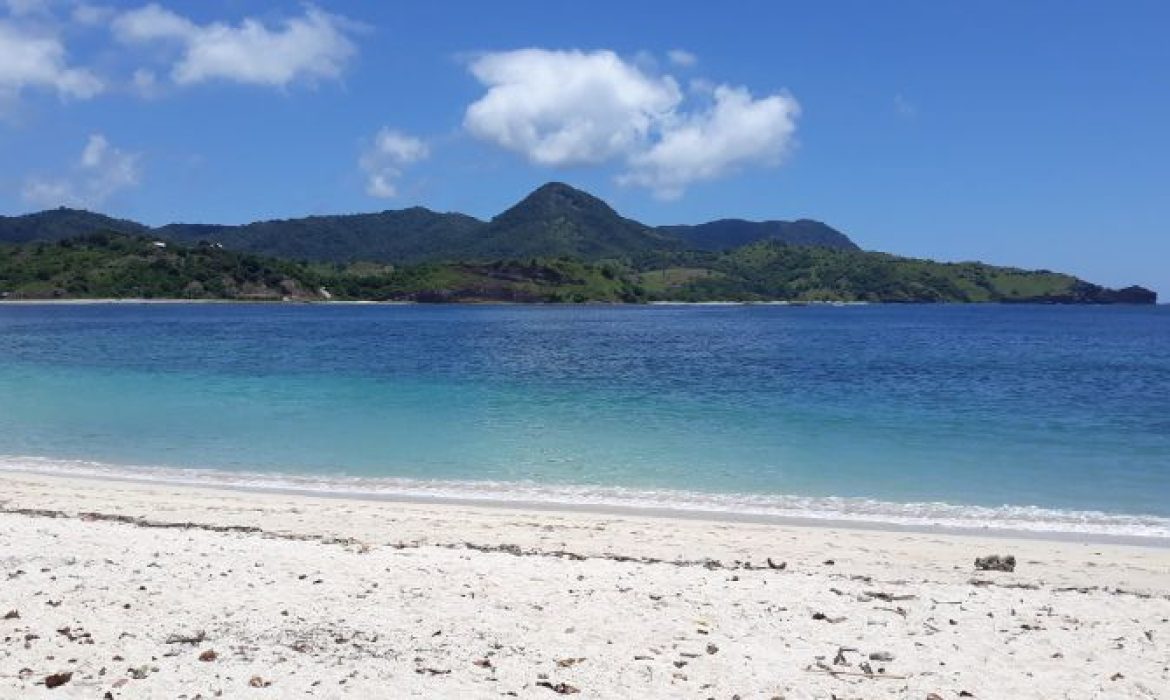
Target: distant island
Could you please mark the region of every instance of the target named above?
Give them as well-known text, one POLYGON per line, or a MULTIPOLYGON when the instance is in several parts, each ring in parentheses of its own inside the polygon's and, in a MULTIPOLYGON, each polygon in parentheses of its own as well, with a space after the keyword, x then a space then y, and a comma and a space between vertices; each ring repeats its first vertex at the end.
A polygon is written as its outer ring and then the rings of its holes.
POLYGON ((1136 285, 1115 291, 1062 273, 993 266, 975 262, 943 263, 862 250, 846 235, 816 220, 750 222, 731 218, 697 225, 651 227, 619 215, 605 201, 561 183, 548 183, 488 222, 459 213, 438 213, 419 207, 378 213, 311 217, 234 226, 171 224, 155 228, 86 211, 64 208, 0 219, 0 300, 128 298, 319 301, 342 300, 441 302, 589 302, 632 303, 660 301, 921 302, 980 302, 1088 304, 1154 304, 1156 293, 1136 285))

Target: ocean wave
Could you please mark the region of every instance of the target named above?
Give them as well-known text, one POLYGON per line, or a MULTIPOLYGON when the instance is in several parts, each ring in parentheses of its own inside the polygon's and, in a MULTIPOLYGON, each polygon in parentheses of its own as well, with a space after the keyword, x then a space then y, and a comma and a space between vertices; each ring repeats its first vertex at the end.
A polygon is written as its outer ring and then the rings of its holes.
POLYGON ((541 484, 534 482, 423 480, 389 477, 361 477, 191 468, 130 466, 79 460, 0 456, 0 471, 256 490, 373 498, 405 498, 470 501, 499 504, 534 504, 580 508, 622 508, 702 515, 735 515, 770 518, 988 532, 1015 532, 1158 539, 1170 539, 1170 517, 1010 505, 992 507, 930 502, 902 503, 855 497, 692 492, 666 489, 654 490, 607 486, 541 484))

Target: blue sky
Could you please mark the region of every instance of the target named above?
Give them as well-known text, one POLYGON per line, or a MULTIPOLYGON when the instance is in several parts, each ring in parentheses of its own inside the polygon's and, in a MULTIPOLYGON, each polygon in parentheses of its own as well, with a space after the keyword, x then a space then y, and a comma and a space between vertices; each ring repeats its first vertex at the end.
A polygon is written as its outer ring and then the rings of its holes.
POLYGON ((1060 269, 1109 285, 1140 283, 1170 295, 1170 213, 1170 4, 1159 2, 638 3, 634 2, 383 3, 214 0, 100 4, 58 0, 0 0, 0 212, 14 214, 67 203, 156 224, 174 221, 223 223, 420 205, 489 218, 544 181, 561 179, 604 197, 625 215, 653 224, 697 222, 721 217, 821 219, 845 231, 865 247, 918 256, 1060 269))

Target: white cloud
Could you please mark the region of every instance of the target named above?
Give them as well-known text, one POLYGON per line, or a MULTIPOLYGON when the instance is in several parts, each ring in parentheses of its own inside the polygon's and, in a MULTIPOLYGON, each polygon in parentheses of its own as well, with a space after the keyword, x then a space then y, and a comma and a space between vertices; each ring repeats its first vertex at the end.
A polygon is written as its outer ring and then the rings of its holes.
POLYGON ((92 208, 100 205, 117 192, 137 185, 140 180, 141 171, 138 154, 127 153, 110 145, 102 134, 93 134, 89 138, 78 160, 67 176, 49 179, 29 178, 22 190, 22 196, 25 201, 43 207, 67 206, 92 208))
POLYGON ((172 11, 155 4, 151 4, 121 14, 113 21, 113 31, 119 39, 126 42, 147 41, 161 39, 187 39, 199 33, 199 27, 193 22, 172 11))
POLYGON ((675 49, 667 52, 667 56, 670 62, 675 65, 683 68, 695 66, 699 60, 696 55, 688 51, 680 49, 675 49))
POLYGON ((217 79, 277 87, 284 87, 298 80, 313 81, 338 78, 356 49, 347 34, 357 26, 342 17, 327 13, 309 4, 302 15, 286 19, 277 27, 269 27, 257 19, 246 18, 237 26, 217 22, 201 25, 157 4, 151 4, 119 15, 113 22, 115 37, 126 43, 170 42, 181 46, 181 54, 172 67, 170 74, 173 81, 184 86, 217 79))
POLYGON ((403 168, 429 157, 429 149, 426 143, 419 139, 389 128, 384 127, 378 132, 371 147, 364 152, 358 163, 367 176, 366 193, 376 198, 391 198, 397 195, 397 180, 401 177, 403 168))
POLYGON ((488 88, 486 94, 467 108, 464 122, 467 129, 480 138, 520 154, 540 165, 558 166, 600 163, 634 148, 645 139, 653 124, 676 107, 682 97, 674 79, 652 77, 609 51, 584 52, 528 49, 481 55, 470 64, 471 73, 488 88))
POLYGON ((651 188, 662 199, 678 198, 690 184, 719 178, 747 165, 773 165, 779 163, 790 144, 800 110, 796 100, 779 94, 755 100, 746 88, 722 85, 715 88, 712 105, 705 111, 679 116, 676 121, 664 126, 658 141, 644 151, 632 155, 628 160, 629 169, 618 178, 621 183, 651 188))
MULTIPOLYGON (((522 155, 535 164, 554 167, 623 163, 620 184, 650 188, 659 198, 678 198, 690 184, 722 177, 749 166, 776 166, 790 147, 800 109, 795 99, 783 93, 754 98, 746 88, 692 80, 692 94, 685 98, 673 76, 655 74, 608 51, 585 52, 529 49, 483 55, 471 62, 470 71, 488 90, 466 109, 464 125, 474 136, 522 155)), ((669 56, 675 64, 695 61, 691 54, 669 56)))
POLYGON ((99 93, 105 88, 103 82, 88 69, 69 66, 64 45, 57 37, 20 29, 9 23, 0 21, 0 99, 13 99, 25 88, 35 87, 55 90, 61 98, 87 99, 99 93))

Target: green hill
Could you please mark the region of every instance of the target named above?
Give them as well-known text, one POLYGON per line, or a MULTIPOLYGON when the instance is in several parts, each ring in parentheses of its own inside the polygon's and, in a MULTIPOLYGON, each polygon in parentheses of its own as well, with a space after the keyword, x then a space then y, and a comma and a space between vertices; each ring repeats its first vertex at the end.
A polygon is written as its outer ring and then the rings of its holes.
POLYGON ((634 265, 616 261, 593 263, 567 257, 393 266, 375 263, 301 263, 226 250, 213 243, 190 246, 108 232, 48 243, 0 244, 0 299, 131 298, 274 300, 356 299, 437 302, 509 301, 514 302, 637 302, 649 300, 700 301, 730 300, 771 301, 1154 303, 1157 296, 1145 289, 1108 290, 1065 274, 988 266, 976 263, 945 264, 875 253, 787 245, 773 241, 762 241, 725 252, 672 251, 647 254, 634 265))
POLYGON ((312 281, 297 264, 268 259, 209 246, 189 247, 170 244, 159 245, 153 239, 108 232, 100 232, 65 240, 0 246, 0 298, 19 299, 92 298, 144 298, 274 300, 285 298, 311 299, 320 297, 312 281))
POLYGON ((817 222, 754 222, 728 220, 693 226, 651 227, 619 215, 605 201, 562 183, 547 183, 489 222, 459 213, 439 213, 420 207, 374 213, 320 216, 229 225, 175 223, 156 228, 95 213, 64 208, 16 217, 0 217, 0 242, 52 241, 102 231, 151 236, 180 243, 216 242, 231 250, 296 260, 345 263, 364 260, 391 264, 568 256, 584 260, 623 259, 651 252, 691 249, 719 250, 766 238, 797 244, 833 247, 855 247, 845 235, 817 222))
POLYGON ((739 219, 723 219, 697 225, 682 225, 659 227, 661 231, 681 238, 689 249, 715 251, 735 248, 763 240, 773 240, 788 244, 846 250, 861 250, 858 246, 844 234, 821 222, 805 219, 794 221, 766 221, 756 222, 739 219))
POLYGON ((440 302, 473 301, 549 302, 638 302, 640 293, 632 279, 613 266, 597 265, 566 259, 540 259, 478 263, 430 263, 401 267, 365 263, 343 264, 305 264, 232 251, 209 244, 189 246, 111 232, 102 232, 60 241, 0 245, 0 300, 112 298, 253 300, 258 301, 347 299, 440 302))
POLYGON ((267 221, 237 226, 173 224, 155 228, 90 212, 62 208, 18 217, 0 217, 0 245, 8 243, 0 255, 0 293, 18 297, 39 297, 325 298, 322 287, 335 297, 359 299, 560 301, 733 300, 927 302, 1154 303, 1157 295, 1139 287, 1109 290, 1065 274, 991 266, 978 263, 940 263, 860 250, 846 235, 821 222, 809 220, 752 222, 730 218, 692 226, 651 227, 621 216, 600 198, 555 181, 542 186, 488 223, 459 213, 438 213, 420 207, 372 213, 267 221))
POLYGON ((115 232, 127 234, 146 234, 150 231, 149 227, 132 221, 117 219, 100 214, 87 211, 62 207, 18 216, 0 216, 0 243, 23 243, 37 241, 51 242, 73 237, 100 232, 115 232))
POLYGON ((318 278, 335 298, 428 302, 458 302, 581 303, 586 302, 623 303, 644 301, 644 293, 634 276, 615 266, 564 259, 533 258, 525 261, 501 261, 478 263, 427 263, 390 270, 364 271, 355 266, 337 270, 318 278))
POLYGON ((213 241, 234 250, 299 260, 346 262, 362 260, 398 263, 407 263, 454 258, 456 252, 465 248, 470 235, 484 226, 483 222, 470 216, 454 213, 439 213, 420 207, 369 214, 314 216, 297 219, 265 221, 239 226, 172 224, 155 229, 151 234, 170 240, 187 243, 213 241))
POLYGON ((695 301, 718 300, 778 300, 801 301, 1071 303, 1156 303, 1156 294, 1137 286, 1113 291, 1068 275, 1044 271, 1031 271, 973 263, 942 263, 872 252, 793 246, 769 240, 762 241, 718 254, 684 253, 643 261, 639 280, 651 298, 695 301))
POLYGON ((481 259, 567 256, 587 260, 624 257, 645 251, 679 249, 683 244, 678 238, 621 216, 602 200, 562 183, 549 183, 539 188, 512 207, 496 217, 473 236, 466 255, 481 259))

